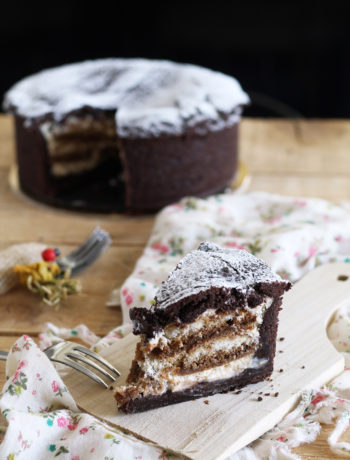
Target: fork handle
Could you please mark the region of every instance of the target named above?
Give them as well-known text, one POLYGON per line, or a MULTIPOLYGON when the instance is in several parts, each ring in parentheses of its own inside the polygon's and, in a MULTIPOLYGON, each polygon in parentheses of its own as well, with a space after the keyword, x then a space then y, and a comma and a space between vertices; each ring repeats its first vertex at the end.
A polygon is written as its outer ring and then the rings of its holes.
POLYGON ((5 351, 1 351, 0 349, 0 361, 3 360, 1 361, 6 361, 8 354, 9 353, 5 351))

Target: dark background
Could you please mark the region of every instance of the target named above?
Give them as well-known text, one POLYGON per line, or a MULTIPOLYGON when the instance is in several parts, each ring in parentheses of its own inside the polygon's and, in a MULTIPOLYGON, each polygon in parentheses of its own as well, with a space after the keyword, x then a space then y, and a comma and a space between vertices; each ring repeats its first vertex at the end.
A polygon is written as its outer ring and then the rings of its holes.
POLYGON ((287 0, 273 1, 250 1, 170 2, 165 0, 161 3, 149 2, 93 2, 90 7, 88 2, 73 1, 69 2, 11 2, 6 0, 6 12, 2 12, 0 34, 1 59, 0 86, 1 95, 17 80, 44 68, 86 59, 105 57, 138 57, 161 58, 203 65, 236 76, 252 98, 253 104, 245 111, 248 116, 350 117, 350 1, 300 2, 287 0))

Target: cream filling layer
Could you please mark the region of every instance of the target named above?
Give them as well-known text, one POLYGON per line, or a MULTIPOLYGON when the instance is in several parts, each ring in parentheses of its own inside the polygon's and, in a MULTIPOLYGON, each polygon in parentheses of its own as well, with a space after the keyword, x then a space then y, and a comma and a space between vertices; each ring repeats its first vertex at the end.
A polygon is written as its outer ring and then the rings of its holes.
POLYGON ((206 381, 208 382, 230 378, 237 376, 246 369, 251 368, 258 368, 263 366, 267 363, 267 359, 261 359, 253 358, 254 352, 243 357, 230 362, 229 363, 206 370, 182 376, 169 374, 166 381, 167 390, 176 391, 180 391, 191 387, 197 384, 197 383, 206 381))
POLYGON ((59 125, 53 122, 45 122, 40 127, 41 133, 46 141, 48 153, 51 160, 51 172, 54 176, 61 177, 71 174, 75 174, 94 169, 103 160, 102 150, 109 147, 116 146, 116 141, 113 142, 113 136, 116 136, 116 129, 114 123, 110 120, 95 120, 91 117, 80 118, 74 117, 70 117, 63 125, 59 125), (85 158, 69 158, 69 156, 75 153, 79 153, 84 150, 88 152, 85 158), (104 138, 89 141, 84 139, 84 135, 96 135, 104 138), (67 156, 67 161, 55 161, 55 156, 67 156), (63 138, 68 135, 72 135, 77 136, 76 141, 63 138))
MULTIPOLYGON (((226 339, 228 338, 218 339, 210 343, 206 343, 201 347, 189 353, 181 353, 183 361, 183 364, 188 366, 199 361, 204 356, 210 356, 211 354, 215 354, 220 351, 230 351, 238 348, 243 345, 250 345, 257 344, 257 339, 246 336, 239 336, 234 339, 226 339)), ((156 379, 162 378, 164 369, 166 374, 168 374, 167 368, 173 366, 177 359, 178 361, 180 357, 177 355, 166 359, 161 359, 146 357, 144 361, 138 363, 141 369, 146 375, 156 379)))
POLYGON ((51 170, 52 174, 58 177, 65 176, 71 174, 76 174, 90 170, 95 168, 101 161, 101 156, 99 151, 93 151, 87 158, 81 159, 76 159, 73 161, 62 161, 56 162, 52 161, 51 170))

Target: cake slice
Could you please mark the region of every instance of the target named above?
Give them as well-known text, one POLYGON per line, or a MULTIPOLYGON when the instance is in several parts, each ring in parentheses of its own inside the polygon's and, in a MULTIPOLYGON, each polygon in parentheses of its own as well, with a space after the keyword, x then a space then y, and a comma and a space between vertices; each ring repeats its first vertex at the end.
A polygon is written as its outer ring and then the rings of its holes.
POLYGON ((118 388, 115 395, 119 409, 127 413, 137 412, 228 391, 266 379, 272 372, 275 352, 278 317, 284 291, 290 288, 291 284, 272 272, 266 263, 243 250, 228 249, 206 242, 184 257, 156 293, 155 304, 150 308, 132 308, 130 312, 135 334, 142 336, 138 343, 126 385, 118 388))

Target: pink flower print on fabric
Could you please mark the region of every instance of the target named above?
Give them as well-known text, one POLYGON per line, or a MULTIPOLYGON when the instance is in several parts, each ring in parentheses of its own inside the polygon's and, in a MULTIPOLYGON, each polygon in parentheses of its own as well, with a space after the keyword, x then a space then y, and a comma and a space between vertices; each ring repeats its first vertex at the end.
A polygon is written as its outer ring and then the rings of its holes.
POLYGON ((311 247, 309 248, 308 257, 310 258, 314 256, 317 252, 317 248, 313 247, 311 247))
POLYGON ((155 242, 151 247, 151 248, 156 250, 160 252, 162 254, 167 254, 169 251, 170 250, 169 246, 162 244, 159 242, 155 242))
POLYGON ((225 246, 232 248, 237 249, 245 250, 245 247, 233 241, 234 242, 229 242, 225 243, 225 246))
POLYGON ((126 288, 122 290, 122 294, 125 298, 126 305, 129 306, 131 305, 133 301, 133 297, 132 294, 130 294, 128 289, 126 288))
POLYGON ((312 405, 316 405, 324 400, 329 396, 324 394, 319 393, 318 392, 312 400, 311 403, 312 405))
POLYGON ((308 203, 304 200, 297 200, 299 199, 295 200, 293 204, 296 206, 305 207, 307 204, 308 203))
POLYGON ((268 224, 271 225, 272 225, 281 221, 282 219, 282 217, 281 216, 278 216, 274 217, 267 221, 268 224))
POLYGON ((51 385, 52 389, 54 393, 58 392, 60 388, 58 382, 54 380, 51 385))
POLYGON ((26 360, 22 360, 19 365, 18 367, 18 371, 19 370, 28 365, 28 362, 26 360))
POLYGON ((67 427, 68 423, 68 419, 64 417, 63 418, 62 416, 57 419, 57 424, 58 426, 63 428, 67 427))

